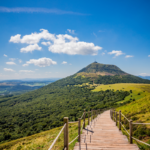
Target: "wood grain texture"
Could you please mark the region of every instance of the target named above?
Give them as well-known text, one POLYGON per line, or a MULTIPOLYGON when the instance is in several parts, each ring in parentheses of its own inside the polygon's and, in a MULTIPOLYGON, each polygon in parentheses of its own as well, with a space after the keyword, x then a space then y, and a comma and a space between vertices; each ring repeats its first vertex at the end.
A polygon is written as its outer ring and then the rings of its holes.
POLYGON ((92 121, 92 124, 90 121, 90 125, 89 125, 84 129, 82 134, 81 137, 81 143, 76 143, 74 150, 139 150, 138 146, 134 144, 129 144, 127 137, 124 135, 122 133, 116 126, 116 123, 110 119, 110 111, 106 111, 100 115, 92 121))

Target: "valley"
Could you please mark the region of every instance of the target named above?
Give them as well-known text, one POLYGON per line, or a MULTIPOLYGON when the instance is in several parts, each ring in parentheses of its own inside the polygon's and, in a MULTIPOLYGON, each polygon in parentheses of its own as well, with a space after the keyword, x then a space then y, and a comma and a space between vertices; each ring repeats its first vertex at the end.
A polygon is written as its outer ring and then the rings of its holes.
MULTIPOLYGON (((29 145, 19 141, 23 138, 30 137, 31 139, 29 143, 34 143, 35 136, 49 132, 53 135, 52 131, 63 125, 63 120, 64 116, 68 116, 70 121, 77 121, 81 115, 84 109, 88 111, 95 109, 107 110, 113 108, 125 110, 131 105, 138 104, 135 102, 149 100, 150 90, 150 80, 142 79, 142 78, 127 74, 117 67, 113 65, 106 65, 100 64, 96 62, 89 65, 77 73, 68 77, 58 80, 52 83, 30 92, 19 95, 15 95, 10 97, 0 97, 0 112, 1 116, 0 121, 0 146, 6 145, 9 147, 19 147, 20 142, 20 149, 25 149, 24 145, 29 145), (103 75, 99 73, 100 71, 105 72, 103 75), (18 141, 13 143, 13 140, 18 141), (109 73, 114 75, 108 75, 109 73)), ((34 148, 42 149, 45 144, 44 139, 42 143, 36 144, 34 148)), ((25 83, 25 85, 32 86, 40 83, 25 83)), ((52 141, 55 137, 47 139, 45 140, 48 142, 52 141)), ((46 134, 42 136, 45 139, 48 135, 46 134)), ((147 104, 143 104, 144 106, 147 107, 147 104)), ((146 111, 149 113, 149 110, 146 111)))

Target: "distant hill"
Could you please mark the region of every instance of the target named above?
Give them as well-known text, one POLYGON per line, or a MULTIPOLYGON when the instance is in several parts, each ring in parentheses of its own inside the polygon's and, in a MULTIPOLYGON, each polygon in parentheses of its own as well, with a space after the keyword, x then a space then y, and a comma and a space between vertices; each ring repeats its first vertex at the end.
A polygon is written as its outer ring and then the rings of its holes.
POLYGON ((88 66, 78 72, 78 73, 56 81, 48 85, 33 91, 23 94, 10 97, 0 97, 0 115, 1 113, 0 122, 0 143, 27 136, 57 127, 62 125, 64 116, 68 116, 70 121, 76 121, 82 114, 83 109, 89 111, 92 109, 107 109, 112 107, 116 107, 117 103, 118 102, 125 99, 130 93, 127 91, 116 91, 110 90, 94 92, 92 91, 95 87, 91 85, 93 82, 97 84, 102 84, 125 83, 150 83, 150 80, 146 80, 132 75, 127 74, 117 67, 112 65, 104 65, 97 63, 93 63, 88 66), (112 75, 100 75, 99 72, 104 72, 112 75))
POLYGON ((137 76, 141 78, 150 80, 150 76, 137 76))
POLYGON ((118 67, 114 65, 112 65, 102 64, 95 62, 82 69, 77 73, 79 73, 83 72, 88 73, 98 73, 100 75, 112 75, 110 76, 117 75, 128 75, 127 73, 123 71, 118 67))

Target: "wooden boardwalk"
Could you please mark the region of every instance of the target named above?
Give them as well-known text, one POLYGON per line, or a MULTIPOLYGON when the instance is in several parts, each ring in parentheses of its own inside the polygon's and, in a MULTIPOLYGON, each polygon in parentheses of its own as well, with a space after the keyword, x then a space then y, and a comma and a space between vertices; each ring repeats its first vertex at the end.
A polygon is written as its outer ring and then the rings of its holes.
POLYGON ((124 135, 123 135, 121 131, 120 132, 117 126, 116 128, 115 122, 111 120, 110 115, 110 111, 106 111, 100 115, 89 125, 84 129, 82 134, 81 137, 81 144, 77 143, 76 144, 74 148, 74 150, 139 150, 138 146, 134 144, 129 144, 127 137, 124 135))

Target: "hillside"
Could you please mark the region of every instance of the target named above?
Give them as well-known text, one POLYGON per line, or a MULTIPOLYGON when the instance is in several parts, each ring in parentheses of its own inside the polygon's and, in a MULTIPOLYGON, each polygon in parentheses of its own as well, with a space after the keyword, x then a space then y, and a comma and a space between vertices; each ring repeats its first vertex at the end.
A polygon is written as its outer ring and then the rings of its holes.
MULTIPOLYGON (((150 93, 149 95, 125 105, 118 108, 117 107, 117 111, 121 110, 124 115, 129 119, 132 119, 133 122, 144 123, 150 123, 150 117, 149 119, 150 113, 150 93)), ((137 138, 137 139, 141 140, 150 144, 150 125, 134 125, 133 128, 133 137, 137 138)), ((141 149, 145 150, 149 150, 149 147, 142 144, 138 142, 136 142, 141 149)), ((129 126, 128 123, 126 122, 125 126, 128 130, 129 126)))
POLYGON ((85 72, 86 73, 96 73, 100 75, 113 75, 111 76, 116 75, 128 75, 128 74, 121 70, 121 69, 114 65, 110 65, 102 64, 95 62, 82 69, 78 72, 77 73, 85 72))
MULTIPOLYGON (((126 97, 130 95, 130 91, 116 91, 110 90, 93 92, 94 86, 90 84, 93 83, 93 77, 78 76, 78 73, 73 75, 57 81, 50 84, 34 91, 26 93, 21 95, 9 97, 3 97, 5 98, 0 97, 0 112, 1 116, 0 121, 0 143, 2 143, 23 137, 28 136, 47 130, 57 127, 61 126, 63 123, 63 117, 68 116, 70 121, 71 120, 73 121, 78 119, 81 114, 83 109, 89 110, 94 109, 107 109, 121 105, 120 101, 124 100, 126 97), (87 85, 83 85, 83 83, 89 83, 87 85), (74 86, 76 85, 82 85, 82 86, 74 86)), ((94 78, 94 82, 96 82, 99 84, 104 84, 124 82, 139 83, 150 83, 150 81, 146 80, 130 75, 125 75, 103 76, 99 75, 98 77, 94 78)))

